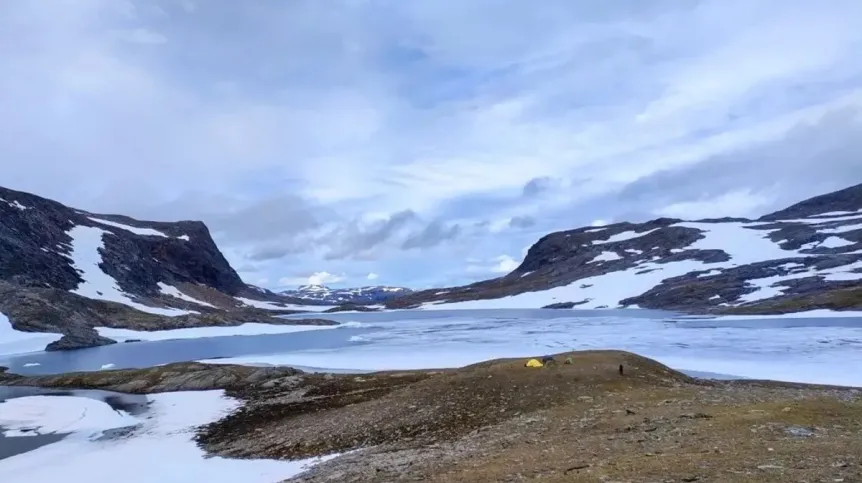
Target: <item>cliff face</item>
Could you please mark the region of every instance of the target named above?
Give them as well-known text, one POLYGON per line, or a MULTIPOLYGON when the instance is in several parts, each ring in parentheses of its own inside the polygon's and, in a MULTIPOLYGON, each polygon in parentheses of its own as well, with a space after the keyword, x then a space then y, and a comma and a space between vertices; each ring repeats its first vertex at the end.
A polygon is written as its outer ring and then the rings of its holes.
POLYGON ((817 308, 862 308, 862 184, 836 192, 816 197, 755 220, 729 218, 692 221, 662 218, 643 223, 620 223, 599 227, 586 227, 547 234, 534 244, 519 267, 506 276, 465 286, 416 292, 389 302, 389 308, 427 305, 443 308, 513 307, 596 308, 635 307, 692 311, 788 312, 817 308))
POLYGON ((218 249, 205 224, 197 221, 183 221, 171 223, 139 221, 123 216, 93 214, 67 207, 57 202, 26 193, 0 188, 0 279, 26 287, 48 287, 75 291, 85 280, 79 271, 89 269, 81 265, 99 257, 98 267, 116 281, 121 291, 134 296, 153 296, 159 293, 159 282, 174 286, 183 283, 201 284, 233 296, 246 286, 218 249))

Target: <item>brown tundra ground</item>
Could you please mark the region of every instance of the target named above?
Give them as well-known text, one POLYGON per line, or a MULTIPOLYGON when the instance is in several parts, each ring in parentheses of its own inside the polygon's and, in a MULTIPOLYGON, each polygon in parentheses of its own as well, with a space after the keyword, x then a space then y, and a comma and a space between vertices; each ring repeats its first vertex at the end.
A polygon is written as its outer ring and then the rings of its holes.
POLYGON ((292 369, 174 364, 157 368, 22 379, 11 383, 64 387, 97 387, 149 392, 164 390, 226 388, 229 395, 245 400, 243 409, 198 430, 197 441, 209 453, 235 458, 298 458, 347 452, 291 480, 299 482, 521 482, 862 482, 862 391, 856 389, 758 381, 697 381, 648 359, 622 351, 589 351, 556 355, 557 364, 537 369, 524 367, 525 359, 497 360, 451 370, 402 371, 355 375, 306 374, 292 369), (571 355, 573 364, 561 363, 571 355))

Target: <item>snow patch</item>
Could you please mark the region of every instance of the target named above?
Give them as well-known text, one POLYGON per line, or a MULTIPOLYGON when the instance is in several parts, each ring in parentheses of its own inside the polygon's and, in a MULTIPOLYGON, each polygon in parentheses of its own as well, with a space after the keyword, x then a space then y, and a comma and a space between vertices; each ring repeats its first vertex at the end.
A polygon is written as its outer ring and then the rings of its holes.
POLYGON ((657 228, 644 232, 626 231, 613 235, 605 240, 597 240, 592 243, 596 244, 602 244, 619 242, 642 237, 655 231, 660 230, 657 228))
POLYGON ((835 236, 830 236, 823 241, 819 246, 827 248, 839 248, 856 244, 856 242, 849 241, 843 238, 835 236))
POLYGON ((198 312, 167 308, 160 308, 152 307, 135 302, 126 294, 121 291, 116 281, 102 270, 99 265, 103 261, 99 250, 104 248, 103 237, 106 231, 98 228, 83 226, 75 226, 66 233, 72 238, 72 249, 71 256, 74 268, 81 274, 83 282, 72 292, 89 298, 117 302, 148 313, 170 316, 177 316, 198 312))
POLYGON ((241 403, 224 395, 224 390, 212 391, 178 392, 151 395, 150 417, 141 419, 118 413, 102 402, 82 398, 47 396, 13 399, 1 404, 0 409, 8 424, 23 426, 22 422, 64 432, 72 428, 82 432, 26 453, 0 460, 0 474, 4 475, 3 483, 31 483, 35 481, 58 481, 69 479, 69 475, 81 475, 82 481, 112 481, 120 474, 124 483, 138 483, 187 481, 189 475, 194 475, 193 479, 213 483, 242 481, 249 483, 269 483, 294 477, 320 462, 335 458, 337 454, 313 459, 290 461, 232 459, 207 456, 193 440, 196 427, 213 422, 238 409, 241 403), (93 441, 85 435, 131 424, 141 426, 123 440, 93 441))
POLYGON ((128 225, 107 220, 91 217, 87 217, 92 221, 101 224, 125 230, 138 235, 151 236, 157 236, 167 238, 170 236, 160 231, 150 228, 141 228, 128 225))
POLYGON ((171 296, 190 302, 200 305, 214 308, 218 308, 213 305, 203 301, 201 301, 185 294, 175 287, 161 282, 157 283, 162 294, 171 296))
POLYGON ((0 404, 0 426, 14 431, 31 430, 37 434, 71 433, 78 432, 88 437, 99 436, 105 430, 137 425, 140 421, 124 412, 116 411, 104 402, 89 398, 65 396, 30 396, 10 399, 0 404))
POLYGON ((593 258, 593 261, 613 261, 623 259, 615 252, 608 251, 604 251, 600 253, 600 254, 593 258))
POLYGON ((9 355, 43 351, 47 345, 56 341, 62 338, 62 334, 56 333, 29 332, 19 331, 13 328, 11 323, 6 315, 0 312, 0 355, 9 355))
POLYGON ((245 305, 266 310, 293 310, 304 311, 321 312, 334 307, 330 305, 310 305, 288 304, 289 303, 281 304, 272 302, 256 300, 239 297, 234 297, 240 302, 245 305))
POLYGON ((16 200, 12 201, 9 201, 2 198, 0 198, 0 202, 3 202, 12 207, 20 210, 23 211, 30 208, 21 204, 21 203, 16 200))

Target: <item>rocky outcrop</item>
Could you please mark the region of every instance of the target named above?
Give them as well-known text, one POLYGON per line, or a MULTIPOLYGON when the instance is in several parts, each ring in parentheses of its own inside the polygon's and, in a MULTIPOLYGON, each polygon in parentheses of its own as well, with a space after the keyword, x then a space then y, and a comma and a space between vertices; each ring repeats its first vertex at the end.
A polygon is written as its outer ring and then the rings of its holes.
POLYGON ((586 227, 545 235, 530 248, 520 266, 506 276, 465 286, 416 292, 387 302, 388 308, 405 308, 430 303, 444 304, 482 300, 492 300, 564 287, 564 291, 541 303, 523 307, 576 308, 596 308, 637 307, 695 312, 742 311, 779 313, 817 308, 862 308, 862 298, 854 295, 862 283, 862 184, 847 189, 814 198, 755 220, 730 218, 690 221, 662 218, 642 223, 620 223, 599 227, 586 227))
POLYGON ((259 367, 183 362, 148 368, 136 369, 109 370, 26 377, 13 374, 6 374, 0 380, 0 384, 20 386, 30 386, 60 389, 98 389, 133 394, 146 394, 162 392, 223 389, 240 390, 268 381, 303 374, 300 370, 288 367, 259 367))

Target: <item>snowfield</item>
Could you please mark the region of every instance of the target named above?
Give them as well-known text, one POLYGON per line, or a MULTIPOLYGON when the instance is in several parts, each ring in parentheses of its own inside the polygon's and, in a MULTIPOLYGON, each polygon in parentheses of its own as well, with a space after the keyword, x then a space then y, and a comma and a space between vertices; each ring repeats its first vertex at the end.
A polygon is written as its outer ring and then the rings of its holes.
POLYGON ((63 334, 55 333, 47 333, 25 332, 16 330, 12 327, 11 323, 6 315, 0 313, 0 356, 6 355, 27 353, 40 351, 44 350, 47 345, 60 339, 63 334))
POLYGON ((176 482, 203 481, 211 483, 225 482, 272 483, 293 477, 314 465, 339 455, 298 461, 246 460, 207 457, 192 439, 195 427, 215 421, 239 407, 239 401, 225 397, 222 390, 155 394, 147 397, 152 401, 149 412, 139 417, 113 410, 103 402, 80 397, 62 396, 39 396, 11 399, 0 404, 0 425, 10 428, 7 436, 20 435, 20 429, 37 428, 40 433, 72 433, 64 439, 29 452, 0 460, 0 472, 3 483, 26 483, 55 481, 86 482, 114 481, 118 479, 126 483, 176 482), (130 435, 115 439, 97 439, 106 429, 134 427, 130 435))
POLYGON ((120 303, 148 313, 171 316, 177 316, 198 312, 169 308, 157 308, 135 302, 126 294, 121 291, 116 280, 102 270, 99 265, 102 261, 99 249, 104 247, 102 237, 107 231, 97 228, 82 226, 75 226, 67 232, 72 239, 72 251, 71 256, 74 268, 80 273, 84 281, 72 292, 92 299, 106 300, 120 303))
POLYGON ((198 305, 204 306, 212 308, 218 308, 213 305, 203 301, 201 301, 185 294, 175 287, 162 282, 158 282, 159 289, 162 294, 174 297, 183 300, 194 303, 198 305))
POLYGON ((256 300, 239 297, 234 297, 243 304, 253 307, 266 310, 291 310, 315 312, 322 312, 332 308, 335 306, 327 305, 310 305, 288 304, 280 304, 272 302, 256 300))
MULTIPOLYGON (((693 228, 702 232, 705 236, 686 247, 686 250, 698 250, 721 249, 731 257, 727 262, 709 263, 693 260, 688 260, 660 263, 656 259, 640 262, 634 267, 576 281, 569 285, 540 291, 528 292, 502 298, 456 302, 437 301, 423 304, 422 309, 431 310, 488 309, 495 308, 537 308, 560 302, 587 302, 579 305, 578 309, 613 308, 620 307, 620 301, 643 294, 666 279, 683 275, 695 271, 706 271, 699 279, 721 273, 722 269, 765 261, 788 258, 802 258, 814 256, 801 251, 807 247, 797 250, 785 250, 768 238, 769 230, 753 229, 773 224, 762 222, 681 222, 670 226, 693 228)), ((791 274, 748 280, 749 286, 759 289, 743 297, 739 302, 752 302, 780 295, 784 289, 776 283, 812 276, 820 276, 829 281, 862 280, 862 273, 852 271, 862 268, 862 262, 854 262, 843 266, 817 272, 804 269, 791 274)), ((817 228, 820 232, 834 234, 819 246, 828 247, 849 246, 853 243, 839 235, 850 230, 862 228, 861 224, 832 228, 817 228)), ((641 232, 627 231, 593 243, 600 245, 643 237, 654 230, 641 232)), ((613 262, 635 252, 630 250, 602 251, 592 262, 613 262)), ((859 215, 855 212, 852 217, 792 220, 802 222, 820 224, 838 221, 855 220, 859 215)))

